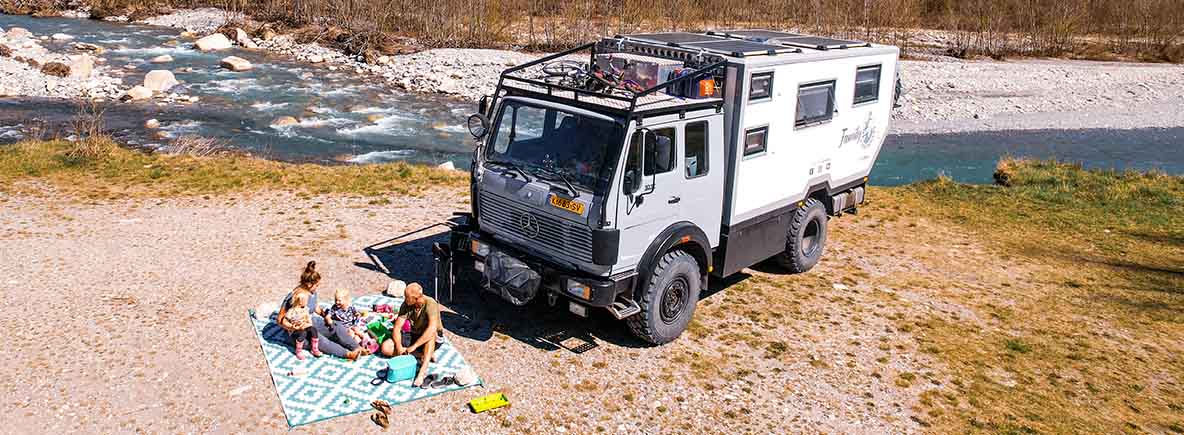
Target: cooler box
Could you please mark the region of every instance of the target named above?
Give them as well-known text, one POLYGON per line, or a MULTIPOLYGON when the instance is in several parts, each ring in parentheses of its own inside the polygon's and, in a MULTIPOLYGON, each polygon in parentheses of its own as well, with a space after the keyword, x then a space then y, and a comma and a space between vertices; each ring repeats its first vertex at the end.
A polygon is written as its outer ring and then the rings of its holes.
POLYGON ((388 369, 386 377, 387 382, 393 383, 401 381, 414 379, 417 373, 417 367, 418 361, 413 355, 402 355, 388 359, 388 369))
POLYGON ((597 66, 604 70, 621 72, 623 79, 632 80, 647 89, 668 81, 674 71, 684 66, 683 62, 674 60, 626 53, 613 53, 609 54, 598 54, 596 58, 597 66))

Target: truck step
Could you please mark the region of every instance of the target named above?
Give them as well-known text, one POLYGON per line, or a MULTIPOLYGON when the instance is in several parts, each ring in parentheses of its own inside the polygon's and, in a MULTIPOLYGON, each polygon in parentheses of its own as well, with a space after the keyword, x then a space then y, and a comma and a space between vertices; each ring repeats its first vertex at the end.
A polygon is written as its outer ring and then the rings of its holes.
POLYGON ((623 319, 641 312, 641 308, 633 299, 617 300, 610 306, 606 307, 611 314, 619 320, 623 319))

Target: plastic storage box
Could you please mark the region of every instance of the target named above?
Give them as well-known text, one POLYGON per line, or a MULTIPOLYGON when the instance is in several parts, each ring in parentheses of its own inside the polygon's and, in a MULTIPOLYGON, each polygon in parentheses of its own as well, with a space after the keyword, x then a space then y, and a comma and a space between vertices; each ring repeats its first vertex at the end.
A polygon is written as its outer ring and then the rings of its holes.
POLYGON ((414 379, 417 373, 417 367, 418 361, 413 355, 402 355, 388 359, 388 370, 386 376, 387 382, 395 383, 401 381, 414 379))

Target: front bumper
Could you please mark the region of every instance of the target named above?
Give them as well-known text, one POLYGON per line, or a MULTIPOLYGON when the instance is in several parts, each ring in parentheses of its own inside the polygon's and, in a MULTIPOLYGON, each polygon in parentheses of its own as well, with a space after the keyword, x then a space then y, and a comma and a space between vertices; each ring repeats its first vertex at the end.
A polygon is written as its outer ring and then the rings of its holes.
MULTIPOLYGON (((484 273, 484 258, 494 252, 500 252, 513 257, 527 264, 530 268, 541 276, 540 289, 549 294, 560 295, 580 304, 592 307, 609 307, 616 301, 619 295, 626 294, 632 289, 636 275, 632 273, 619 274, 608 277, 594 276, 558 265, 510 246, 478 231, 467 231, 462 235, 452 235, 453 249, 461 249, 471 254, 476 269, 484 273), (487 251, 475 249, 476 244, 487 246, 487 251)), ((488 286, 490 280, 485 279, 488 286)))

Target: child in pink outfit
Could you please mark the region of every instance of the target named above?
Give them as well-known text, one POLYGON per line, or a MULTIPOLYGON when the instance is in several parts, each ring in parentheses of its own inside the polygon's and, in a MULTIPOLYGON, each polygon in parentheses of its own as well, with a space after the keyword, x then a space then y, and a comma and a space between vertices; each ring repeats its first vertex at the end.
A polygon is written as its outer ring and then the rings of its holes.
POLYGON ((304 360, 303 351, 305 341, 311 341, 311 352, 314 357, 319 357, 323 354, 319 351, 318 334, 312 325, 308 303, 309 295, 303 292, 299 292, 291 298, 291 306, 286 312, 286 317, 290 325, 296 328, 290 333, 295 342, 295 355, 298 360, 304 360))

